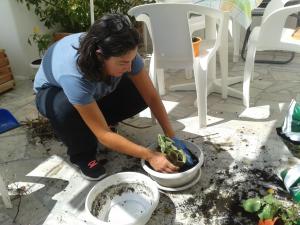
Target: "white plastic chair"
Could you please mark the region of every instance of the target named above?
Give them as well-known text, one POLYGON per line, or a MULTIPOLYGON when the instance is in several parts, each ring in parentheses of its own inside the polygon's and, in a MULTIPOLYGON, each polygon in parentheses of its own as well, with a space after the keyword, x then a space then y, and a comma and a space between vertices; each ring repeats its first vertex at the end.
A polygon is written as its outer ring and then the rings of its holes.
MULTIPOLYGON (((201 15, 194 15, 189 18, 189 24, 190 32, 193 36, 193 33, 197 31, 202 30, 205 28, 205 16, 201 15)), ((156 0, 157 3, 191 3, 192 5, 193 1, 191 0, 156 0)), ((186 79, 190 79, 193 77, 193 73, 192 69, 186 69, 185 71, 185 75, 186 79)), ((163 95, 165 94, 165 89, 160 88, 160 94, 163 95)))
POLYGON ((254 66, 256 51, 277 50, 296 52, 300 53, 300 40, 292 39, 292 35, 295 30, 294 29, 284 28, 287 19, 291 14, 296 13, 300 11, 300 4, 284 7, 285 3, 289 0, 272 0, 267 6, 264 12, 263 18, 260 26, 254 28, 251 33, 248 42, 248 48, 245 65, 243 87, 243 104, 247 107, 249 107, 250 95, 250 82, 252 74, 254 70, 254 66))
MULTIPOLYGON (((192 34, 196 31, 201 30, 205 28, 205 16, 201 15, 197 15, 199 16, 191 16, 189 19, 190 33, 192 34)), ((193 0, 156 0, 157 3, 188 3, 192 4, 193 2, 193 0)))
POLYGON ((149 4, 137 6, 129 10, 128 14, 136 17, 137 20, 144 20, 148 27, 152 39, 153 47, 153 53, 150 65, 150 75, 153 82, 158 91, 162 88, 164 88, 164 78, 163 73, 164 69, 172 68, 174 69, 185 68, 193 68, 196 87, 199 124, 200 128, 206 126, 207 104, 207 71, 209 62, 215 54, 221 43, 222 35, 224 32, 224 23, 227 26, 224 14, 218 10, 198 5, 173 3, 167 3, 163 4, 149 4), (192 46, 189 22, 190 14, 195 14, 207 16, 214 18, 217 22, 218 26, 217 38, 213 40, 204 40, 201 44, 199 57, 194 57, 192 46))
MULTIPOLYGON (((241 26, 234 18, 230 18, 230 23, 228 23, 228 29, 231 35, 233 42, 233 62, 238 62, 239 60, 239 55, 240 47, 239 49, 240 39, 240 32, 241 26)), ((201 30, 206 27, 205 26, 205 17, 203 16, 199 16, 195 17, 191 17, 189 23, 190 21, 190 30, 192 34, 196 31, 201 30)), ((191 0, 156 0, 156 2, 161 3, 192 3, 196 1, 191 0)), ((195 3, 198 4, 200 3, 195 3)))

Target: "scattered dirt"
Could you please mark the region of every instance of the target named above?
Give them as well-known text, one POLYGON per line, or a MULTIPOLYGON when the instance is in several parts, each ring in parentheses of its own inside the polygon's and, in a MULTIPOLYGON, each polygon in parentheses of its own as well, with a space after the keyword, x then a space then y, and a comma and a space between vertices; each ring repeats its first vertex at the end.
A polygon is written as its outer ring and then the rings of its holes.
MULTIPOLYGON (((257 196, 265 196, 270 188, 274 190, 275 197, 289 204, 293 203, 291 197, 286 191, 283 183, 276 174, 275 168, 267 164, 264 158, 270 154, 270 148, 265 145, 260 145, 261 155, 260 160, 251 162, 243 161, 234 162, 228 150, 236 151, 230 142, 219 143, 217 144, 208 138, 201 140, 194 138, 189 140, 198 145, 202 145, 205 157, 205 162, 202 171, 203 173, 199 183, 190 189, 170 195, 170 202, 160 202, 161 206, 154 212, 154 217, 164 218, 163 224, 174 224, 174 221, 178 220, 177 215, 175 219, 174 213, 182 216, 186 224, 202 224, 225 225, 257 225, 258 221, 258 216, 254 214, 248 213, 242 208, 242 202, 247 199, 257 196), (171 199, 176 197, 176 201, 171 199), (188 197, 184 196, 188 193, 188 197)), ((249 140, 241 136, 241 143, 250 144, 249 140)))
POLYGON ((275 196, 282 200, 291 202, 290 196, 285 191, 282 182, 273 172, 271 168, 257 169, 247 167, 239 168, 236 166, 229 170, 229 169, 217 171, 216 175, 209 180, 209 189, 202 188, 191 197, 184 201, 179 205, 179 209, 188 217, 202 221, 205 224, 240 225, 256 225, 258 220, 256 215, 245 212, 241 206, 243 200, 245 200, 251 197, 266 195, 266 190, 272 187, 275 191, 275 196))
POLYGON ((222 145, 221 144, 217 144, 210 141, 205 141, 202 143, 209 145, 211 145, 215 150, 219 152, 222 151, 226 151, 226 149, 222 147, 222 145))
POLYGON ((128 167, 124 167, 120 170, 123 171, 133 171, 140 172, 144 172, 141 167, 141 165, 139 161, 138 163, 128 167))
MULTIPOLYGON (((282 182, 275 173, 272 167, 254 168, 256 166, 252 164, 246 165, 235 165, 230 168, 220 168, 222 155, 226 154, 227 150, 234 150, 230 143, 215 143, 209 138, 201 142, 212 151, 203 152, 206 154, 205 159, 207 166, 205 163, 203 170, 207 167, 215 166, 215 170, 213 176, 208 179, 206 184, 197 185, 188 191, 192 193, 191 197, 184 199, 175 206, 178 211, 195 224, 203 224, 226 225, 257 225, 258 218, 256 215, 245 212, 241 206, 243 200, 253 197, 266 195, 267 189, 271 188, 275 190, 276 197, 287 202, 292 202, 291 197, 285 190, 282 182)), ((30 141, 34 143, 38 141, 43 144, 50 139, 56 138, 52 128, 48 120, 42 117, 23 123, 29 130, 30 141)), ((136 192, 138 184, 130 185, 122 184, 109 187, 96 197, 92 205, 92 214, 99 218, 100 211, 106 206, 107 201, 111 201, 114 196, 119 195, 125 192, 136 192)), ((166 217, 170 217, 175 213, 173 208, 167 205, 163 205, 161 213, 166 217)), ((121 169, 132 171, 142 170, 137 162, 131 167, 121 169)), ((267 154, 269 148, 265 144, 259 147, 262 152, 267 154)), ((250 142, 246 139, 241 137, 241 142, 245 144, 250 142)), ((192 143, 201 137, 191 138, 192 143)), ((138 189, 145 190, 145 186, 138 189)), ((243 129, 240 134, 246 133, 243 129)), ((159 213, 156 209, 155 213, 159 213)))
POLYGON ((28 139, 31 144, 35 144, 40 143, 44 145, 46 141, 50 140, 51 139, 58 139, 54 132, 54 131, 48 119, 43 117, 38 117, 38 118, 30 120, 27 120, 21 123, 28 129, 28 139))

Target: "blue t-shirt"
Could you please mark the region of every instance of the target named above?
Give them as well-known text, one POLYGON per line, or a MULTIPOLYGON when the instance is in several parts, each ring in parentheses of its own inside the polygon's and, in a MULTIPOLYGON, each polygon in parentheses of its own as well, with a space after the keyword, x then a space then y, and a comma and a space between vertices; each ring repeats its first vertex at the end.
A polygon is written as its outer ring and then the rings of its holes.
MULTIPOLYGON (((76 33, 68 36, 57 42, 53 48, 52 56, 50 61, 48 60, 42 63, 35 77, 34 84, 34 91, 37 92, 42 88, 53 86, 61 87, 66 95, 70 103, 83 105, 88 104, 105 96, 114 91, 123 76, 128 75, 126 73, 119 77, 115 77, 111 76, 111 81, 109 85, 104 82, 92 82, 83 77, 77 67, 76 59, 78 57, 76 48, 79 46, 79 37, 85 33, 76 33), (45 75, 45 70, 49 71, 43 66, 52 68, 52 74, 45 75)), ((139 73, 144 66, 143 59, 137 54, 132 63, 132 69, 130 74, 135 75, 139 73)))

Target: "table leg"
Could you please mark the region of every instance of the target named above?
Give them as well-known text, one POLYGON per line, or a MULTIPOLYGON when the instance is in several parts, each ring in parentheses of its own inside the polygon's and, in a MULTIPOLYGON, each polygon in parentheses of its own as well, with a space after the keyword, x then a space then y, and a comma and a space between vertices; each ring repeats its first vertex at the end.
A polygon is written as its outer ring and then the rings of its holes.
MULTIPOLYGON (((216 60, 214 59, 210 64, 209 70, 208 95, 213 92, 220 93, 221 93, 223 98, 227 98, 227 95, 238 98, 242 98, 242 92, 228 86, 230 85, 241 82, 244 78, 242 76, 236 77, 228 77, 228 34, 227 30, 224 34, 222 43, 219 50, 222 63, 221 64, 221 71, 222 77, 224 80, 224 84, 222 84, 222 79, 217 79, 216 76, 216 60)), ((206 34, 208 39, 213 38, 215 38, 216 32, 216 21, 212 20, 211 18, 207 17, 206 19, 205 17, 206 23, 206 34)), ((226 17, 227 22, 226 29, 228 25, 229 14, 227 14, 226 17)))
MULTIPOLYGON (((216 39, 216 20, 208 16, 206 16, 205 19, 205 39, 211 40, 216 39)), ((209 66, 208 65, 209 76, 209 80, 215 80, 216 78, 216 57, 214 56, 211 60, 209 66)))
POLYGON ((240 35, 241 25, 235 20, 237 19, 232 18, 232 35, 234 47, 233 58, 233 62, 238 62, 239 60, 240 44, 240 35))
POLYGON ((221 90, 223 99, 226 99, 228 95, 228 89, 227 91, 228 83, 228 31, 227 29, 229 21, 229 14, 228 12, 224 12, 224 28, 225 26, 224 32, 222 35, 221 44, 219 50, 219 58, 221 70, 221 76, 222 80, 221 81, 221 85, 222 89, 221 90))
MULTIPOLYGON (((227 17, 227 22, 226 31, 223 37, 223 39, 219 50, 220 54, 220 61, 222 61, 221 66, 221 72, 224 83, 222 83, 222 79, 216 77, 216 57, 214 56, 211 60, 208 69, 209 72, 207 86, 207 95, 214 92, 221 93, 223 98, 227 98, 227 95, 238 98, 242 98, 242 92, 228 86, 243 81, 243 76, 235 77, 228 77, 228 33, 227 29, 228 23, 228 14, 227 17)), ((205 19, 205 39, 216 39, 216 20, 206 16, 205 19)), ((192 83, 188 83, 177 85, 173 85, 170 90, 184 91, 191 90, 195 90, 195 82, 190 82, 192 83)))

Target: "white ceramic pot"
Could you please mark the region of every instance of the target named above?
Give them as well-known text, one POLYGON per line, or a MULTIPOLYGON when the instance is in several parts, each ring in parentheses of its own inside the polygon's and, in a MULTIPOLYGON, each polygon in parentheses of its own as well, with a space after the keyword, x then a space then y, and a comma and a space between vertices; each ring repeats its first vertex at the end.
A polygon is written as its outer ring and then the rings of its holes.
MULTIPOLYGON (((176 188, 184 186, 194 181, 199 176, 202 164, 203 164, 204 156, 202 151, 200 147, 189 141, 183 140, 189 150, 197 157, 199 162, 193 167, 190 169, 183 172, 175 173, 167 174, 169 173, 161 173, 154 170, 148 166, 145 162, 145 160, 141 160, 141 163, 144 170, 150 175, 152 179, 156 181, 158 185, 168 188, 176 188)), ((152 144, 149 148, 153 150, 157 148, 157 144, 152 144)), ((185 186, 188 187, 190 186, 185 186)))
POLYGON ((101 225, 144 225, 149 220, 159 201, 159 192, 156 183, 147 176, 140 173, 132 172, 121 172, 108 177, 98 182, 91 190, 88 194, 85 203, 85 209, 91 223, 101 225))
POLYGON ((41 59, 37 59, 35 60, 30 63, 30 67, 34 69, 38 69, 40 67, 41 63, 41 59))

